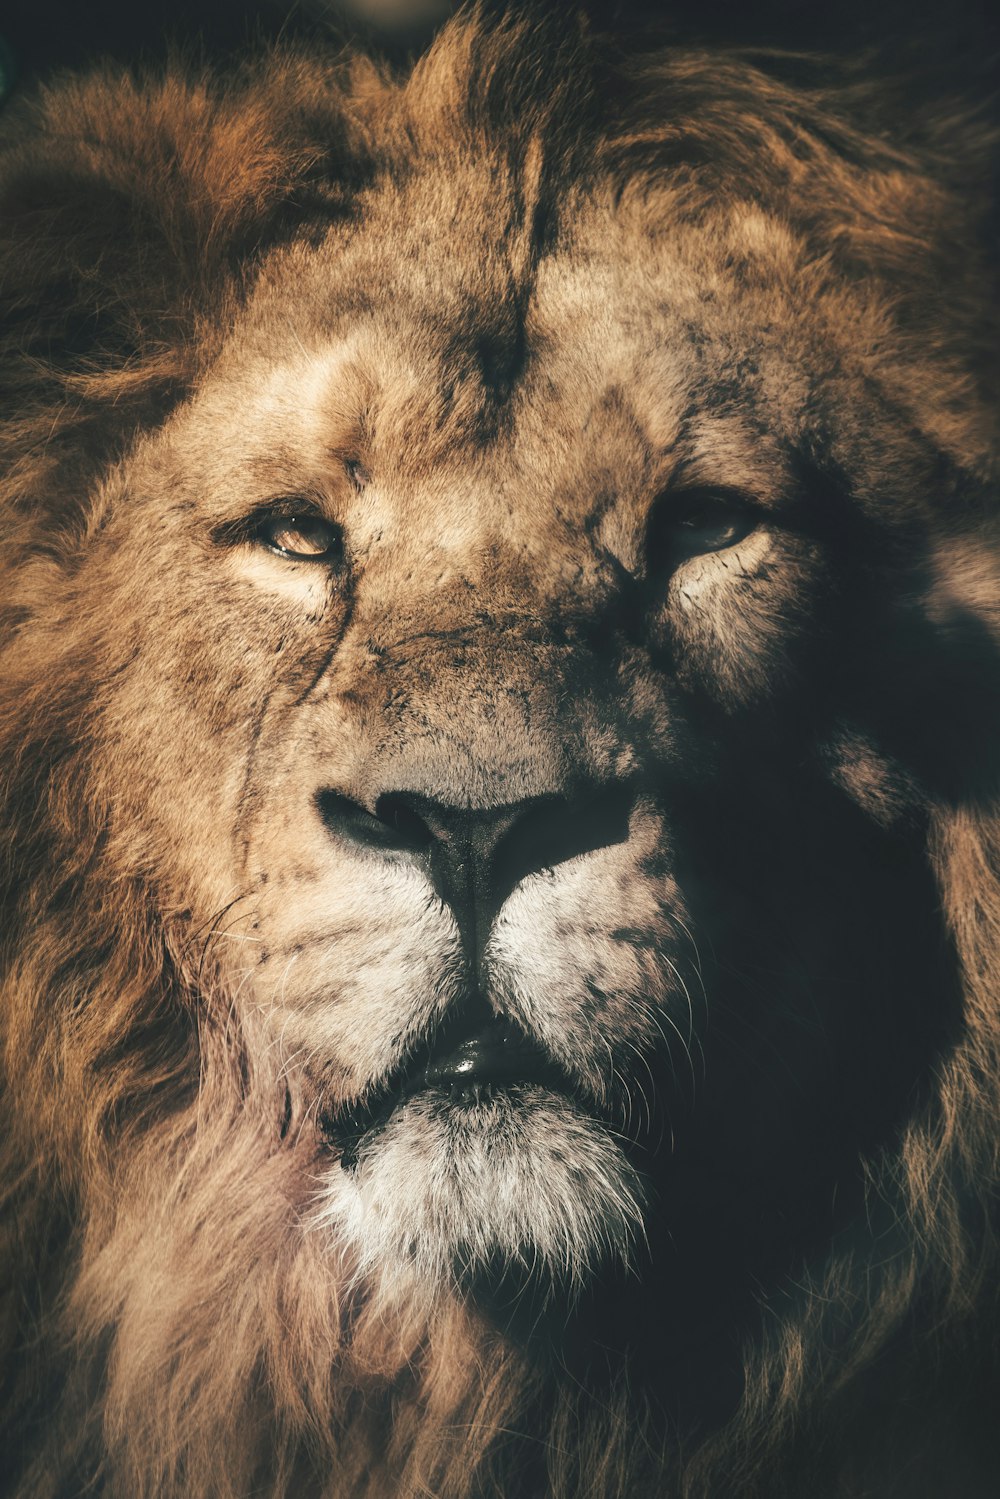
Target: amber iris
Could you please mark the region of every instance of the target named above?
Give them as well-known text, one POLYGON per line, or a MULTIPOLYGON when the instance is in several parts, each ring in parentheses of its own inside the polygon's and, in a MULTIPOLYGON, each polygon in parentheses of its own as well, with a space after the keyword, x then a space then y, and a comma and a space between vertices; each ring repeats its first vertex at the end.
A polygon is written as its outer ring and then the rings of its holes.
POLYGON ((341 534, 338 527, 319 515, 302 514, 271 517, 262 524, 259 534, 260 540, 278 554, 296 560, 329 561, 341 556, 341 534))

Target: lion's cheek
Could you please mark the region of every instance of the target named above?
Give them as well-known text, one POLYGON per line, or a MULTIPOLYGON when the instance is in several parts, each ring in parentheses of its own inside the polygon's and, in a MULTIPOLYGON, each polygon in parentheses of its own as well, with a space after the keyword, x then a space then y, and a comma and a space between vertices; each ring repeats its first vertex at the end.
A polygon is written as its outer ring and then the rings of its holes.
POLYGON ((296 870, 290 879, 272 879, 259 897, 256 936, 259 940, 252 978, 241 1003, 253 1007, 286 1065, 304 1067, 321 1080, 335 1102, 357 1093, 396 1065, 422 1033, 454 1003, 461 987, 461 945, 457 925, 421 870, 404 862, 384 864, 375 858, 344 853, 296 870))
POLYGON ((660 628, 682 686, 700 694, 708 693, 728 710, 747 708, 769 701, 794 683, 825 582, 823 561, 815 546, 761 529, 728 551, 694 559, 678 569, 669 586, 660 628))
POLYGON ((223 725, 206 739, 205 719, 197 704, 183 701, 173 683, 150 674, 142 691, 121 690, 94 718, 93 772, 88 787, 106 828, 108 856, 121 874, 149 878, 153 870, 158 899, 170 910, 190 912, 192 927, 206 934, 226 907, 245 892, 234 850, 233 829, 238 826, 245 771, 245 733, 242 723, 223 725))
POLYGON ((629 841, 582 857, 557 870, 530 877, 505 903, 487 948, 486 967, 496 1002, 542 1041, 551 1054, 597 1098, 607 1104, 617 1100, 617 1063, 624 1053, 650 1055, 672 1034, 688 1049, 697 1023, 699 990, 692 966, 683 893, 666 869, 665 833, 658 817, 648 810, 636 813, 629 841))

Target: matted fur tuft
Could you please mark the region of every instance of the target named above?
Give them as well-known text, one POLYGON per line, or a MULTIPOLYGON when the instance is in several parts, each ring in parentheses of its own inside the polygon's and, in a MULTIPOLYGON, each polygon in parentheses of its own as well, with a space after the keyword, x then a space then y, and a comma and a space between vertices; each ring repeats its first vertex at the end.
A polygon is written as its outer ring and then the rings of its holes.
MULTIPOLYGON (((984 310, 980 196, 991 136, 978 121, 903 121, 880 80, 782 83, 790 61, 673 50, 627 59, 579 27, 513 18, 490 24, 475 10, 452 21, 407 79, 356 56, 271 53, 220 79, 174 62, 156 76, 101 70, 57 81, 9 112, 0 178, 0 400, 2 897, 0 1207, 3 1493, 25 1499, 94 1492, 130 1499, 539 1496, 569 1499, 985 1494, 983 1474, 1000 1472, 971 1392, 995 1389, 1000 1150, 1000 807, 990 737, 1000 723, 1000 613, 996 564, 995 328, 984 310), (949 934, 958 1016, 900 1128, 868 1154, 864 1209, 761 1296, 762 1314, 747 1325, 741 1389, 715 1413, 669 1407, 638 1368, 592 1388, 459 1295, 440 1294, 441 1266, 413 1258, 414 1278, 379 1271, 385 1247, 338 1225, 318 1177, 315 1101, 222 982, 212 938, 229 916, 198 928, 136 813, 124 751, 91 732, 135 656, 132 634, 81 582, 80 560, 122 498, 122 459, 189 397, 243 315, 261 263, 288 244, 264 273, 282 282, 301 246, 363 213, 431 157, 467 170, 509 236, 501 287, 518 313, 521 281, 557 236, 566 206, 598 180, 662 225, 731 207, 725 273, 752 285, 764 213, 776 214, 808 258, 810 295, 822 286, 824 317, 864 304, 871 343, 858 353, 875 423, 900 410, 927 448, 921 481, 947 509, 928 548, 937 571, 913 605, 927 650, 908 663, 927 713, 903 719, 895 754, 913 780, 884 781, 841 755, 837 773, 878 822, 920 826, 949 934)), ((595 1242, 641 1239, 641 1181, 610 1172, 606 1197, 549 1223, 541 1254, 574 1270, 595 1242)), ((397 1262, 427 1228, 424 1202, 385 1228, 397 1262)), ((516 1258, 522 1224, 504 1222, 516 1258)), ((652 1363, 670 1330, 654 1329, 652 1363)))

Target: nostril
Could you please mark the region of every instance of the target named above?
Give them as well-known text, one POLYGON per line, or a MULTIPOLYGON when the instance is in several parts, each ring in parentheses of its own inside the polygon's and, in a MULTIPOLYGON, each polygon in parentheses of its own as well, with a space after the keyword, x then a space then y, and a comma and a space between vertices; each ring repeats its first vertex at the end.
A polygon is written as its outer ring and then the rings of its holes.
POLYGON ((373 811, 334 790, 324 790, 317 794, 317 805, 323 821, 332 832, 356 844, 386 850, 425 850, 433 840, 433 835, 423 820, 399 799, 390 794, 379 797, 373 811))
POLYGON ((375 804, 375 815, 385 825, 396 833, 400 845, 416 849, 427 849, 433 843, 435 835, 428 823, 415 811, 403 794, 386 793, 379 796, 375 804))
POLYGON ((492 858, 491 883, 496 894, 501 899, 530 874, 554 867, 582 854, 625 842, 629 835, 629 822, 634 800, 632 788, 622 785, 573 801, 557 797, 533 803, 505 831, 495 845, 492 858))
POLYGON ((613 786, 578 788, 572 799, 556 793, 492 808, 471 808, 441 803, 411 789, 380 793, 370 808, 330 788, 317 793, 317 805, 327 828, 344 841, 389 853, 419 854, 439 894, 455 913, 467 948, 478 964, 493 919, 509 894, 528 876, 562 864, 578 856, 627 841, 636 788, 625 782, 613 786))

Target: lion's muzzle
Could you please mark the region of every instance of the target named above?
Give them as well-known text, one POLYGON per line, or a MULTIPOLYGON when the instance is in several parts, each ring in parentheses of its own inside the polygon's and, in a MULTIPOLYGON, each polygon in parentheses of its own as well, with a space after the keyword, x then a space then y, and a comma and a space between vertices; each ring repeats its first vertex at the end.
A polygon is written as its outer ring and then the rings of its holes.
POLYGON ((577 856, 626 841, 634 795, 631 786, 625 784, 588 788, 571 796, 559 794, 536 796, 515 804, 492 807, 451 806, 411 790, 380 793, 371 810, 336 791, 323 789, 316 800, 323 820, 335 837, 351 844, 383 851, 387 858, 412 858, 426 868, 436 891, 455 916, 472 977, 478 981, 485 946, 497 915, 506 899, 528 875, 560 865, 577 856))

